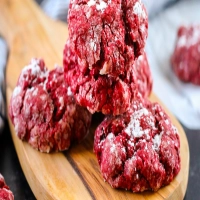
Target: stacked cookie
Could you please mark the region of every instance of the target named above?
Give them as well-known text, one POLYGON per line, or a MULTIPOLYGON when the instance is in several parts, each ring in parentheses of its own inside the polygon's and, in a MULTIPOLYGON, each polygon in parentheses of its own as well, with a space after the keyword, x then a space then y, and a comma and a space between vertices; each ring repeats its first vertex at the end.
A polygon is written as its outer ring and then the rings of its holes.
POLYGON ((175 74, 181 81, 191 83, 198 86, 200 85, 200 55, 199 57, 200 51, 200 25, 198 24, 194 24, 186 26, 181 26, 179 27, 177 32, 176 41, 173 53, 171 57, 171 60, 172 68, 175 74))
POLYGON ((73 93, 78 103, 88 109, 91 113, 100 112, 107 114, 118 115, 124 113, 130 106, 132 102, 136 97, 136 90, 140 90, 141 94, 146 97, 150 93, 152 86, 152 80, 145 54, 137 63, 136 58, 143 53, 145 43, 147 36, 148 22, 146 10, 140 1, 91 1, 82 1, 74 0, 70 2, 68 17, 69 38, 65 47, 64 54, 64 64, 66 80, 71 87, 73 93), (143 86, 139 88, 137 82, 142 82, 143 86), (142 75, 141 71, 145 71, 142 75))
POLYGON ((64 69, 66 82, 70 87, 78 104, 88 109, 91 113, 100 112, 106 115, 104 120, 97 128, 95 132, 94 143, 94 151, 97 157, 103 178, 114 188, 121 188, 139 192, 146 190, 151 190, 155 191, 164 185, 169 184, 178 173, 180 169, 180 154, 179 156, 180 143, 179 136, 176 129, 172 124, 170 119, 160 105, 156 103, 151 103, 147 98, 152 90, 152 79, 146 55, 144 51, 145 43, 147 38, 148 22, 147 14, 144 6, 140 0, 75 0, 71 0, 68 14, 69 32, 69 38, 65 46, 64 53, 64 69))

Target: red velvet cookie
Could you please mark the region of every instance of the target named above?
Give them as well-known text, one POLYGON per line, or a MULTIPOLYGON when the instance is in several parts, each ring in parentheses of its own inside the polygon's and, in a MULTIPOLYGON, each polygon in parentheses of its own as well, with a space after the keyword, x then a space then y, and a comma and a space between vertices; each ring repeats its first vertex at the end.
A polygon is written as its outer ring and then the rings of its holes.
POLYGON ((136 60, 134 65, 133 66, 133 73, 135 73, 136 79, 136 83, 138 87, 139 92, 141 93, 144 98, 149 96, 152 90, 153 83, 153 79, 150 68, 146 53, 144 51, 143 55, 139 56, 140 57, 136 60))
MULTIPOLYGON (((94 70, 98 69, 98 73, 102 75, 107 74, 114 76, 122 75, 132 66, 134 59, 143 53, 144 48, 148 32, 148 19, 145 7, 140 0, 71 0, 69 7, 68 18, 69 38, 71 51, 77 55, 77 66, 81 67, 80 72, 87 69, 94 70)), ((70 59, 70 55, 64 55, 69 57, 66 59, 70 59)))
POLYGON ((121 75, 118 77, 111 76, 107 74, 103 75, 99 75, 99 70, 96 68, 81 70, 78 64, 78 58, 74 51, 73 53, 70 47, 70 40, 67 41, 64 52, 64 63, 65 78, 68 85, 70 85, 73 94, 77 102, 82 106, 86 107, 91 113, 98 112, 102 112, 103 114, 107 114, 118 115, 124 113, 129 108, 137 93, 140 92, 142 96, 146 97, 150 94, 152 87, 152 79, 149 67, 148 62, 145 55, 139 58, 131 67, 128 71, 124 71, 124 75, 121 75))
POLYGON ((0 174, 0 200, 14 200, 14 196, 12 192, 6 184, 3 176, 0 174))
POLYGON ((69 87, 66 84, 64 80, 64 71, 62 67, 57 67, 53 70, 49 71, 45 66, 45 63, 41 60, 33 59, 30 64, 23 69, 19 78, 16 88, 14 89, 10 103, 9 113, 12 121, 15 127, 15 130, 19 138, 29 142, 32 147, 42 152, 59 151, 68 149, 72 141, 80 141, 85 137, 88 132, 91 120, 91 114, 84 108, 77 105, 69 87))
POLYGON ((171 60, 173 70, 178 78, 183 81, 186 82, 190 82, 196 85, 200 85, 200 25, 192 25, 190 26, 181 26, 178 30, 177 34, 177 38, 174 51, 171 60))
POLYGON ((104 179, 106 181, 114 188, 121 188, 133 191, 134 192, 141 192, 145 190, 151 190, 156 191, 161 187, 170 183, 180 170, 180 142, 178 133, 176 129, 171 123, 170 119, 158 103, 145 102, 142 100, 135 101, 130 110, 126 113, 118 117, 109 116, 105 117, 104 121, 97 127, 94 140, 94 151, 97 157, 101 172, 104 179))

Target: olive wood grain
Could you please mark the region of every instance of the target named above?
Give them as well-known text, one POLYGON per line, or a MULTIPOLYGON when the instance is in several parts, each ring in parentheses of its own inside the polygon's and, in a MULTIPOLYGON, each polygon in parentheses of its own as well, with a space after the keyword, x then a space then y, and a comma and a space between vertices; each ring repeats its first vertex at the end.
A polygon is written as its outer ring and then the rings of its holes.
MULTIPOLYGON (((60 153, 53 153, 49 154, 41 153, 33 149, 25 142, 23 142, 17 138, 13 125, 9 122, 13 140, 21 166, 28 182, 36 198, 45 200, 88 199, 110 199, 121 199, 126 200, 130 199, 147 200, 174 200, 183 199, 186 191, 188 179, 189 165, 189 149, 186 136, 181 126, 172 114, 166 109, 173 123, 178 129, 181 141, 181 171, 175 178, 171 184, 162 188, 156 192, 145 192, 137 194, 128 191, 112 189, 108 184, 103 181, 96 158, 93 152, 93 136, 95 128, 99 122, 93 122, 89 135, 81 144, 74 145, 67 151, 60 153)), ((32 57, 43 58, 47 66, 51 69, 56 63, 62 66, 62 58, 64 45, 68 36, 67 26, 61 22, 53 21, 43 14, 37 4, 30 0, 0 0, 0 33, 7 41, 9 49, 9 54, 6 72, 6 80, 7 108, 8 108, 11 95, 23 66, 27 65, 30 61, 32 57)), ((158 98, 152 94, 150 100, 160 102, 158 98)))

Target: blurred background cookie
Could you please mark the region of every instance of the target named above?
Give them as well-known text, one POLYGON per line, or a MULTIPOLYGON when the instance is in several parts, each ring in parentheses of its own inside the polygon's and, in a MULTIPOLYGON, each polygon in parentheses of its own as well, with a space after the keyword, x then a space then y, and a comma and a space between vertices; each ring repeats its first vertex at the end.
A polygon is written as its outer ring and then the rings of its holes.
POLYGON ((177 37, 173 54, 171 58, 172 67, 174 72, 178 78, 184 82, 188 82, 192 83, 196 85, 200 85, 200 25, 196 25, 192 25, 184 26, 180 26, 177 32, 177 37))

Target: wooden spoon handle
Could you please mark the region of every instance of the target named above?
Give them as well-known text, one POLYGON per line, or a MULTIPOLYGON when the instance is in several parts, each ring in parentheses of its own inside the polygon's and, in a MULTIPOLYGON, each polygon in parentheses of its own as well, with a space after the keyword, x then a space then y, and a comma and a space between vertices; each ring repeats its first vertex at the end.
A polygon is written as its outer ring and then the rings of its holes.
POLYGON ((46 39, 49 43, 48 46, 54 45, 55 41, 58 43, 60 50, 59 54, 62 55, 62 51, 64 47, 65 42, 68 36, 68 32, 66 24, 51 19, 43 13, 39 6, 35 1, 31 0, 0 0, 0 35, 5 38, 10 48, 14 45, 12 44, 17 42, 20 47, 29 48, 28 51, 38 51, 34 48, 40 48, 46 45, 42 45, 46 39), (56 36, 59 30, 61 34, 65 39, 64 41, 56 36), (36 45, 37 42, 40 43, 40 46, 36 45))
POLYGON ((11 46, 13 41, 16 36, 16 35, 20 35, 22 37, 26 35, 28 28, 31 32, 31 28, 33 30, 38 21, 41 17, 42 13, 38 8, 37 4, 33 1, 29 0, 1 0, 0 3, 0 34, 5 38, 8 43, 9 46, 11 46))
POLYGON ((32 0, 0 0, 0 34, 4 37, 8 44, 9 48, 9 55, 7 67, 7 81, 11 81, 10 82, 11 89, 15 86, 20 69, 24 66, 28 64, 33 57, 38 58, 43 58, 46 64, 49 68, 53 68, 55 63, 56 64, 62 65, 63 53, 64 46, 67 39, 68 35, 67 25, 63 23, 58 21, 54 21, 44 14, 38 5, 32 0))

